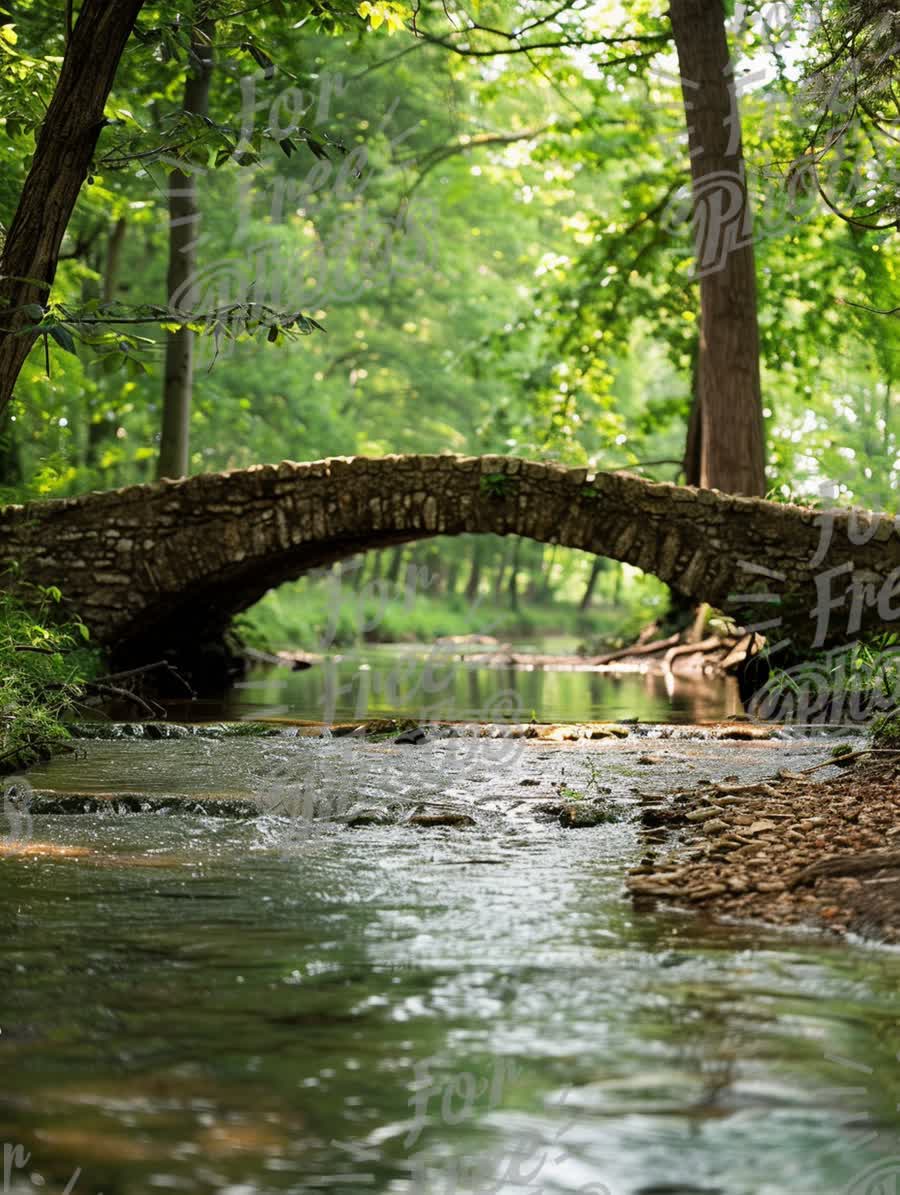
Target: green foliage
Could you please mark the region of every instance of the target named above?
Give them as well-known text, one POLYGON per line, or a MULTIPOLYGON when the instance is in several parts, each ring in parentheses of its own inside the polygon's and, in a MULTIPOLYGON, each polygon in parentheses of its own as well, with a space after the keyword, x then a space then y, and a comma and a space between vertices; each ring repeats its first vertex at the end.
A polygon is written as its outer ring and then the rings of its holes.
POLYGON ((61 620, 59 616, 60 590, 52 587, 30 589, 27 604, 8 593, 0 592, 0 772, 26 767, 64 743, 69 737, 61 720, 82 695, 81 682, 94 672, 96 655, 88 648, 89 632, 79 620, 61 620))
MULTIPOLYGON (((698 335, 689 222, 677 219, 688 178, 682 103, 665 17, 642 2, 621 12, 530 6, 527 25, 546 47, 520 53, 521 11, 509 3, 416 8, 417 40, 400 3, 199 4, 147 4, 118 73, 94 163, 65 239, 52 294, 28 313, 41 334, 0 429, 0 498, 10 500, 63 495, 152 480, 157 452, 163 336, 183 325, 198 334, 191 431, 191 471, 225 470, 280 459, 397 452, 508 453, 677 481, 684 447, 698 335), (166 290, 166 184, 173 164, 197 180, 201 216, 197 231, 203 320, 169 309, 166 290), (216 69, 207 120, 181 110, 192 30, 205 17, 216 21, 216 69), (280 109, 290 88, 304 103, 280 109), (590 62, 569 44, 587 41, 590 62)), ((753 12, 730 33, 741 91, 742 130, 756 220, 756 248, 771 497, 815 501, 822 479, 835 480, 840 502, 890 510, 900 487, 900 420, 896 398, 900 322, 871 310, 894 308, 898 276, 895 240, 836 218, 814 189, 792 187, 798 161, 818 123, 799 76, 819 70, 822 46, 797 36, 786 59, 753 12)), ((0 26, 0 231, 9 224, 66 45, 63 9, 22 0, 0 26)), ((579 626, 576 608, 590 568, 579 554, 523 545, 518 587, 534 589, 518 615, 496 587, 512 567, 504 545, 484 545, 480 591, 501 626, 579 626)), ((659 610, 661 587, 611 563, 598 590, 599 615, 579 625, 593 649, 620 618, 620 641, 659 610)), ((243 625, 259 642, 315 646, 300 609, 323 615, 320 599, 290 591, 282 603, 273 595, 243 625)), ((447 593, 387 617, 386 633, 401 638, 472 632, 472 616, 447 593)), ((500 471, 481 477, 482 494, 498 503, 513 497, 516 479, 500 471)), ((367 618, 343 618, 336 641, 359 640, 367 618)), ((441 545, 446 562, 467 569, 475 554, 470 540, 464 552, 441 545)), ((874 150, 859 144, 847 161, 869 172, 874 150)), ((584 485, 580 499, 596 502, 595 487, 584 485)))
POLYGON ((839 649, 812 653, 808 659, 784 669, 770 658, 770 675, 764 687, 754 698, 754 708, 764 716, 795 718, 800 721, 875 722, 882 711, 894 705, 900 692, 900 634, 886 633, 839 649))
POLYGON ((506 473, 497 472, 482 475, 480 481, 480 488, 482 493, 489 497, 500 500, 509 498, 515 493, 517 486, 517 478, 506 473))
POLYGON ((591 821, 598 823, 613 823, 627 820, 629 813, 628 808, 621 802, 610 797, 610 788, 602 783, 603 776, 601 764, 588 755, 582 760, 583 779, 577 788, 564 782, 556 784, 556 791, 564 801, 589 803, 591 808, 591 821))
POLYGON ((872 741, 874 746, 881 749, 900 750, 900 711, 895 710, 890 713, 883 715, 874 722, 872 729, 872 741))
POLYGON ((518 612, 485 599, 474 612, 461 595, 451 599, 418 595, 412 605, 399 595, 385 601, 376 597, 362 597, 359 603, 347 598, 334 608, 328 588, 305 586, 302 582, 297 586, 282 586, 236 620, 236 631, 247 645, 265 651, 287 648, 318 650, 356 645, 366 642, 405 643, 429 643, 440 637, 484 633, 502 637, 556 632, 567 623, 577 628, 577 615, 573 606, 550 609, 526 604, 518 612))

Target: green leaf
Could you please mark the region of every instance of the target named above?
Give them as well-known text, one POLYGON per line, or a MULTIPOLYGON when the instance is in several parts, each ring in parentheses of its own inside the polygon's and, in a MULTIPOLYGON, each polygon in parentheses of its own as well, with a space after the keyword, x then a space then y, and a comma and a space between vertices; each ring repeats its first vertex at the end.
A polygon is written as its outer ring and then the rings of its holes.
POLYGON ((51 337, 66 351, 77 356, 77 353, 74 340, 70 332, 62 325, 53 325, 47 329, 51 337))
POLYGON ((313 137, 307 134, 305 140, 308 147, 317 159, 321 159, 330 160, 324 145, 313 137))
POLYGON ((121 353, 115 350, 107 354, 100 358, 102 372, 105 374, 112 374, 121 368, 125 359, 121 353))
POLYGON ((245 43, 242 49, 249 53, 260 67, 269 75, 274 72, 275 63, 268 54, 263 51, 260 47, 251 43, 245 43))

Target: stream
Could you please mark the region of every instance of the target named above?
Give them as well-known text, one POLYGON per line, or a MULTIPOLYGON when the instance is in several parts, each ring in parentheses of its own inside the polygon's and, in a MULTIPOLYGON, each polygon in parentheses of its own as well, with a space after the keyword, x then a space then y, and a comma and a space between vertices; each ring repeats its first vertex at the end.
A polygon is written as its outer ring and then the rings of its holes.
MULTIPOLYGON (((465 658, 471 650, 438 643, 429 648, 419 645, 377 645, 326 656, 319 665, 296 673, 282 666, 257 665, 219 702, 182 701, 170 702, 170 716, 178 720, 262 717, 308 718, 321 721, 392 716, 479 721, 526 721, 534 715, 544 722, 637 718, 650 722, 701 722, 727 717, 742 710, 736 679, 693 675, 659 676, 650 671, 573 671, 536 668, 493 667, 465 658)), ((555 637, 514 645, 516 651, 574 652, 578 640, 555 637)))
MULTIPOLYGON (((28 773, 34 789, 83 794, 129 792, 251 798, 260 810, 253 818, 117 811, 35 816, 6 837, 0 868, 3 939, 0 997, 0 1143, 5 1147, 2 1191, 126 1195, 162 1190, 251 1195, 279 1192, 505 1195, 582 1192, 586 1195, 897 1195, 900 1178, 900 952, 742 925, 718 925, 673 911, 636 912, 623 894, 623 875, 648 847, 631 814, 641 793, 667 791, 703 778, 758 778, 820 762, 836 742, 859 742, 855 734, 784 731, 765 741, 726 741, 662 709, 666 698, 633 680, 615 700, 635 716, 656 702, 660 725, 633 727, 627 738, 561 743, 505 738, 436 738, 418 745, 298 735, 293 725, 268 738, 97 739, 28 773), (587 793, 594 787, 622 808, 623 821, 569 831, 537 812, 561 785, 587 793), (351 811, 420 808, 466 810, 472 825, 349 824, 351 811)), ((291 675, 275 694, 268 673, 235 695, 244 713, 282 704, 281 718, 316 716, 286 688, 311 672, 291 675)), ((597 715, 561 701, 544 719, 597 715)))

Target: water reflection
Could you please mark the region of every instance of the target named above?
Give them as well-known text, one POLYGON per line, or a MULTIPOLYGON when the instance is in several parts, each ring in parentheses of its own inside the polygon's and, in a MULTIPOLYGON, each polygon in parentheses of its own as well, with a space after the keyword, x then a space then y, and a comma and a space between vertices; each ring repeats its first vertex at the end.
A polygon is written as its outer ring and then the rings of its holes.
POLYGON ((743 710, 734 679, 687 676, 666 679, 651 673, 607 673, 495 668, 466 662, 447 651, 386 646, 371 648, 343 656, 330 656, 308 670, 293 672, 286 666, 259 665, 219 703, 171 703, 173 717, 209 717, 280 716, 334 721, 401 715, 420 719, 541 721, 545 722, 601 720, 636 717, 648 721, 702 722, 721 719, 743 710))

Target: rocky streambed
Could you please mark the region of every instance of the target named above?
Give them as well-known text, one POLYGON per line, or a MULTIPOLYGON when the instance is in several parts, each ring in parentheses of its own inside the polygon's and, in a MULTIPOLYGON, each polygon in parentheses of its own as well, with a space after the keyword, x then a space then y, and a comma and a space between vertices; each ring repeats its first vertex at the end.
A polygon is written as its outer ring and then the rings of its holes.
MULTIPOLYGON (((802 739, 780 728, 738 720, 697 727, 591 722, 566 724, 430 723, 392 718, 353 723, 87 724, 77 727, 76 758, 37 769, 6 798, 12 818, 81 814, 180 814, 253 821, 262 816, 339 831, 388 826, 423 831, 494 833, 499 825, 555 824, 567 831, 627 825, 644 853, 621 860, 625 889, 640 911, 673 904, 712 917, 808 927, 892 942, 900 941, 900 754, 860 752, 862 737, 842 741, 843 756, 832 757, 828 735, 802 739)), ((24 849, 7 840, 2 851, 24 849)))
POLYGON ((893 944, 900 943, 900 752, 877 750, 845 755, 841 775, 821 781, 817 766, 804 770, 781 769, 769 780, 746 783, 734 776, 658 798, 644 797, 641 817, 649 850, 630 873, 625 883, 639 909, 661 901, 728 918, 818 928, 832 934, 855 934, 893 944))

